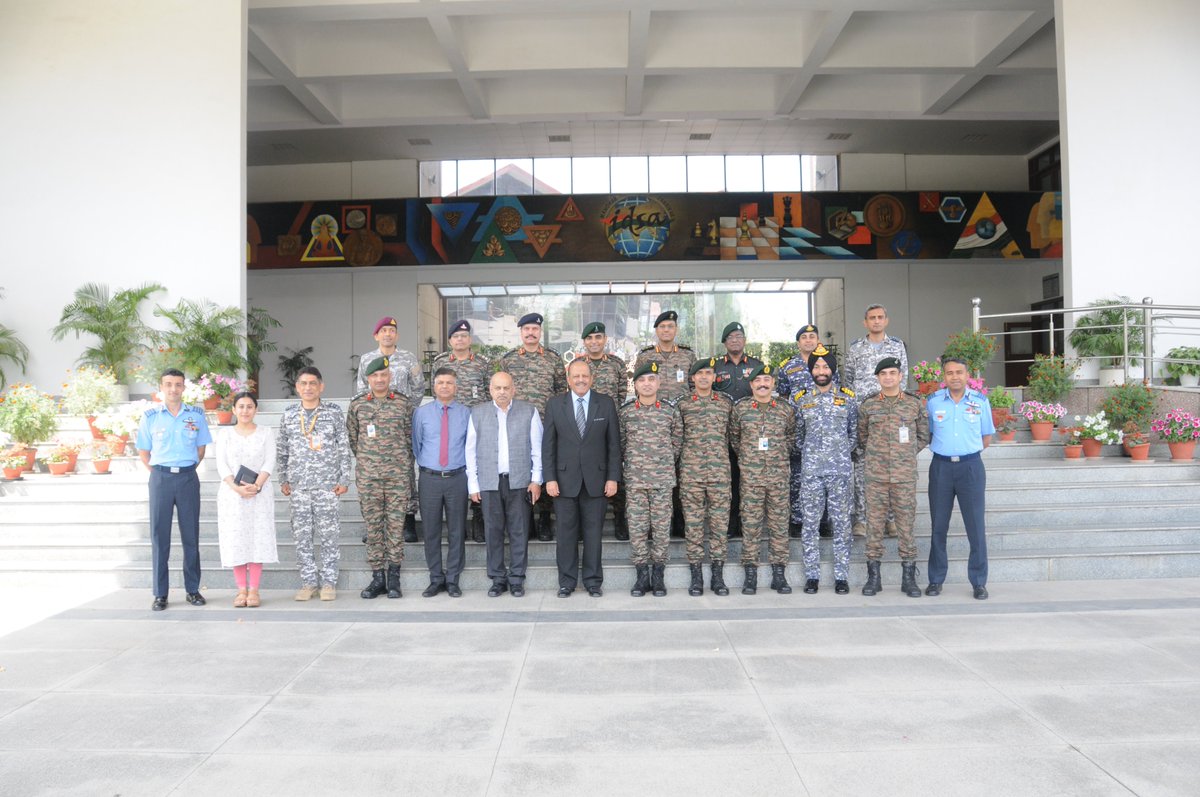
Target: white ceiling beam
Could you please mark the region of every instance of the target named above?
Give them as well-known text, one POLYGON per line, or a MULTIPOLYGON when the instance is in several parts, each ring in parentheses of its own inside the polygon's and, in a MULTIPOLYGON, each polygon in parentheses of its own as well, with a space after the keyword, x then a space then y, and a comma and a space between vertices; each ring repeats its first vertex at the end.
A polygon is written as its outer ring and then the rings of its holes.
POLYGON ((341 120, 331 107, 314 93, 256 32, 252 27, 247 30, 248 48, 249 52, 278 83, 289 91, 302 106, 320 123, 326 125, 340 124, 341 120))
POLYGON ((1048 23, 1053 19, 1053 8, 1031 12, 1010 34, 1006 36, 981 59, 971 71, 965 74, 942 93, 927 103, 923 113, 927 116, 942 115, 986 77, 995 73, 1000 64, 1027 42, 1048 23))
POLYGON ((650 23, 650 10, 643 8, 636 8, 629 13, 628 63, 626 79, 625 115, 630 116, 641 116, 643 109, 647 47, 650 23))
POLYGON ((790 114, 794 111, 804 93, 848 23, 854 10, 841 6, 830 10, 825 16, 823 27, 806 58, 803 67, 787 80, 781 96, 777 104, 776 113, 781 116, 790 114))
POLYGON ((478 79, 471 74, 459 35, 451 19, 441 12, 439 6, 433 6, 427 19, 459 85, 472 118, 478 120, 489 119, 490 115, 481 85, 478 79))

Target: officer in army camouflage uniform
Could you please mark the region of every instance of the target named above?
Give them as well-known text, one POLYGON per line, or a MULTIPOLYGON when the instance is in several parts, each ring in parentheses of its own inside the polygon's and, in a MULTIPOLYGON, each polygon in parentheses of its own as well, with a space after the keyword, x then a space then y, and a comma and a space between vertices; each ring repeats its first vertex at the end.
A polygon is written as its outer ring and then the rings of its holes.
MULTIPOLYGON (((512 376, 515 390, 514 398, 534 404, 544 423, 546 402, 551 396, 566 392, 568 387, 564 365, 561 355, 556 351, 541 345, 543 318, 539 313, 528 313, 517 321, 522 345, 509 351, 501 358, 499 368, 512 376)), ((541 541, 550 541, 554 539, 550 498, 546 492, 538 502, 540 513, 537 523, 536 538, 541 541)), ((532 527, 530 537, 534 536, 532 527)))
MULTIPOLYGON (((879 361, 887 357, 896 357, 900 362, 901 377, 900 388, 904 390, 907 382, 908 362, 906 347, 903 341, 885 333, 889 322, 886 308, 878 304, 872 304, 865 310, 863 324, 869 334, 852 342, 848 351, 841 383, 852 390, 860 402, 880 392, 879 384, 874 375, 874 370, 879 361)), ((866 536, 865 484, 863 476, 863 464, 860 459, 854 466, 854 501, 851 508, 855 536, 866 536)), ((894 523, 888 522, 888 535, 893 536, 895 532, 894 523)))
POLYGON ((857 438, 857 404, 853 392, 847 388, 832 386, 837 367, 835 356, 821 345, 809 356, 808 367, 816 386, 812 391, 799 390, 792 399, 797 407, 796 444, 802 451, 803 548, 806 583, 804 593, 817 593, 820 578, 819 521, 827 505, 833 528, 835 591, 839 594, 849 593, 848 576, 851 541, 849 513, 851 496, 852 456, 857 438))
POLYGON ((642 597, 649 588, 655 596, 664 596, 666 592, 664 577, 668 553, 671 512, 670 496, 676 484, 676 464, 682 444, 682 426, 678 412, 672 404, 659 396, 659 364, 649 360, 634 373, 635 397, 626 402, 618 412, 621 427, 622 467, 626 489, 632 560, 637 572, 637 580, 630 593, 635 597, 642 597))
POLYGON ((893 513, 899 537, 899 553, 902 564, 902 591, 910 597, 920 597, 921 591, 916 582, 915 563, 917 552, 912 529, 915 516, 918 453, 930 443, 930 431, 925 401, 900 389, 901 375, 899 358, 887 357, 878 363, 875 370, 881 389, 877 395, 859 403, 858 444, 866 478, 867 540, 866 546, 868 575, 861 594, 872 597, 881 590, 880 562, 884 554, 883 535, 889 511, 893 513))
MULTIPOLYGON (((581 332, 584 350, 579 356, 585 358, 590 367, 593 379, 592 389, 613 399, 615 406, 619 407, 625 402, 628 392, 628 382, 627 365, 623 359, 606 351, 607 343, 606 326, 598 321, 587 324, 581 332)), ((619 485, 617 493, 610 500, 610 506, 613 512, 616 540, 629 540, 628 527, 625 509, 625 497, 623 485, 619 485)))
POLYGON ((737 402, 732 411, 730 438, 741 468, 741 511, 743 535, 742 563, 745 571, 743 594, 756 594, 759 553, 765 520, 769 543, 768 557, 772 572, 771 588, 782 594, 789 594, 791 589, 786 580, 786 568, 790 555, 787 525, 788 464, 795 438, 796 419, 794 409, 786 399, 778 399, 773 396, 777 369, 770 365, 762 365, 753 372, 751 381, 752 395, 737 402))
POLYGON ((320 400, 324 385, 320 371, 312 366, 299 370, 295 387, 301 401, 285 409, 281 417, 278 435, 276 472, 283 495, 291 498, 291 521, 301 585, 294 599, 306 602, 317 593, 319 582, 321 601, 335 600, 338 576, 340 523, 339 505, 341 496, 348 492, 351 468, 351 455, 344 412, 335 404, 320 400), (322 565, 316 565, 314 545, 319 545, 322 553, 322 565))
MULTIPOLYGON (((432 371, 436 372, 440 368, 449 368, 457 374, 456 400, 469 408, 490 400, 489 385, 494 369, 490 360, 471 351, 472 339, 471 325, 463 318, 450 325, 448 332, 450 351, 440 353, 433 360, 432 371)), ((470 531, 473 541, 480 543, 485 541, 484 522, 480 504, 471 503, 470 531)), ((406 535, 406 541, 416 542, 415 531, 410 540, 406 535)))
POLYGON ((731 501, 729 449, 729 427, 733 404, 726 394, 714 391, 718 359, 697 360, 689 369, 695 390, 677 405, 683 429, 683 439, 679 465, 679 488, 685 520, 686 551, 691 573, 690 596, 703 595, 702 565, 705 551, 705 527, 707 523, 711 570, 710 587, 717 595, 729 595, 723 577, 731 501))
POLYGON ((401 598, 400 571, 404 557, 403 518, 411 497, 408 475, 413 469, 411 442, 413 406, 407 396, 390 390, 389 358, 380 357, 367 364, 366 372, 369 391, 353 398, 347 414, 347 428, 349 445, 356 458, 355 474, 361 509, 367 530, 367 561, 373 572, 372 582, 360 593, 363 599, 373 599, 385 593, 391 598, 401 598))
MULTIPOLYGON (((789 399, 801 390, 811 391, 815 386, 807 364, 808 356, 820 345, 818 328, 812 324, 808 324, 797 330, 796 339, 798 353, 781 363, 777 392, 781 396, 789 399)), ((789 533, 792 538, 799 538, 801 534, 803 516, 800 494, 802 481, 801 453, 798 448, 793 454, 790 464, 790 479, 789 498, 790 506, 789 533)), ((835 380, 834 387, 838 386, 835 380)))
MULTIPOLYGON (((373 336, 378 344, 377 348, 360 356, 356 384, 356 393, 365 393, 368 389, 365 368, 381 356, 388 359, 391 379, 390 388, 393 392, 400 393, 408 397, 414 409, 420 405, 425 389, 425 377, 421 364, 415 354, 397 348, 398 329, 396 317, 386 316, 379 320, 375 326, 373 336)), ((416 541, 415 515, 417 510, 415 473, 408 472, 408 487, 411 500, 405 511, 404 530, 404 540, 416 541)))
MULTIPOLYGON (((715 370, 716 380, 713 389, 726 395, 735 403, 751 394, 750 375, 763 361, 745 354, 746 335, 743 325, 737 321, 732 321, 723 328, 721 341, 726 349, 726 354, 717 358, 715 370)), ((740 475, 736 453, 730 448, 730 462, 731 508, 740 505, 740 475)), ((730 511, 728 537, 741 537, 740 514, 736 511, 730 511)))

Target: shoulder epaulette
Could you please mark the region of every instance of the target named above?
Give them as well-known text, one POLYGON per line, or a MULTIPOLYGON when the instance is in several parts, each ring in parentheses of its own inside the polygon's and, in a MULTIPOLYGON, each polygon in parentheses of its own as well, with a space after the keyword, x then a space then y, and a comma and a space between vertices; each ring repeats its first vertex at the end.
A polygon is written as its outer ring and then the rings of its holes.
POLYGON ((352 402, 356 400, 361 399, 365 397, 370 394, 371 390, 364 390, 353 396, 351 399, 352 402))
POLYGON ((637 401, 637 397, 635 396, 626 399, 619 407, 622 408, 629 406, 637 401))
POLYGON ((808 389, 800 389, 791 397, 793 401, 797 401, 808 393, 808 389))
POLYGON ((921 397, 919 394, 912 391, 907 390, 903 390, 902 393, 913 398, 920 399, 921 397))
POLYGON ((855 397, 855 392, 848 388, 843 386, 839 386, 839 391, 850 397, 855 397))
POLYGON ((548 355, 550 355, 556 358, 561 359, 561 354, 555 350, 551 348, 547 347, 543 347, 543 351, 548 355))
POLYGON ((519 348, 513 348, 506 352, 501 357, 506 358, 510 356, 514 356, 518 354, 519 348))
POLYGON ((640 350, 639 353, 642 353, 655 350, 657 348, 654 344, 647 346, 640 350))
POLYGON ((689 346, 681 344, 676 344, 676 348, 690 351, 692 350, 689 346))
POLYGON ((750 402, 754 401, 753 395, 749 396, 745 396, 739 399, 735 402, 735 405, 739 405, 750 402))
POLYGON ((624 366, 625 362, 621 357, 614 354, 607 354, 608 358, 624 366))
POLYGON ((679 403, 682 397, 677 397, 673 398, 660 396, 657 400, 659 403, 669 407, 675 409, 679 403))
POLYGON ((733 402, 732 398, 724 391, 718 391, 714 390, 713 392, 715 396, 719 396, 724 401, 732 404, 733 402))

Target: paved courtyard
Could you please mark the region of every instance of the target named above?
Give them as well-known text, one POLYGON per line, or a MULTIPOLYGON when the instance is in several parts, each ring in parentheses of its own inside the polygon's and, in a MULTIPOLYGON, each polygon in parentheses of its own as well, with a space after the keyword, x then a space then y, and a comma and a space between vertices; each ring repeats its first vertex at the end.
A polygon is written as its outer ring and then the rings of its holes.
POLYGON ((347 591, 334 603, 295 604, 288 593, 266 593, 260 610, 232 610, 229 592, 209 591, 207 608, 190 608, 176 592, 168 612, 151 614, 149 593, 87 585, 73 594, 53 584, 0 583, 6 618, 0 640, 0 790, 4 794, 173 795, 272 794, 535 795, 930 795, 1195 795, 1200 774, 1200 579, 995 584, 989 602, 973 601, 966 586, 951 583, 942 598, 907 599, 891 583, 881 597, 794 594, 691 598, 678 589, 662 600, 609 592, 602 600, 531 591, 523 600, 469 592, 462 598, 363 601, 347 591))

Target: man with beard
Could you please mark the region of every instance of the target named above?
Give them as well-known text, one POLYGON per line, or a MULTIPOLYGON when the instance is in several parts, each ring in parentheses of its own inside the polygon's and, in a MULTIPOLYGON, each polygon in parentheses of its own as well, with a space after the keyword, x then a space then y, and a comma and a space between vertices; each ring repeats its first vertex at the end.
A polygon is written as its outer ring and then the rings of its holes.
MULTIPOLYGON (((816 325, 808 324, 797 330, 796 337, 798 353, 781 365, 779 382, 777 389, 780 395, 793 401, 799 391, 811 391, 815 386, 807 364, 808 358, 819 344, 819 333, 816 325)), ((791 459, 790 470, 789 505, 790 505, 789 534, 792 538, 800 538, 802 532, 803 512, 800 498, 802 478, 801 448, 797 446, 791 459)))

